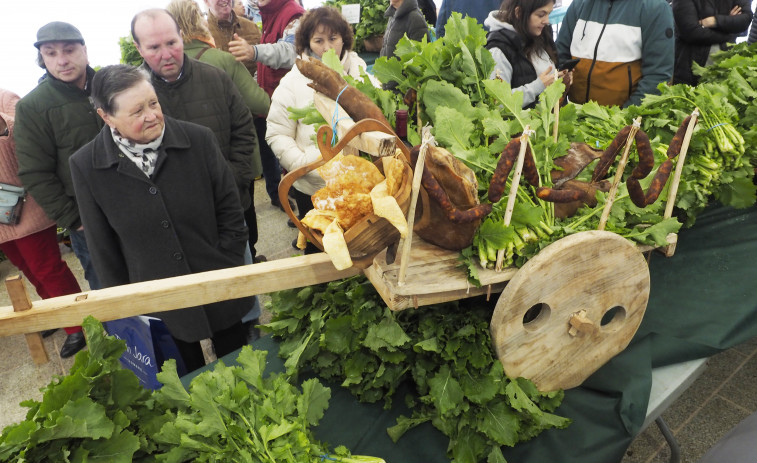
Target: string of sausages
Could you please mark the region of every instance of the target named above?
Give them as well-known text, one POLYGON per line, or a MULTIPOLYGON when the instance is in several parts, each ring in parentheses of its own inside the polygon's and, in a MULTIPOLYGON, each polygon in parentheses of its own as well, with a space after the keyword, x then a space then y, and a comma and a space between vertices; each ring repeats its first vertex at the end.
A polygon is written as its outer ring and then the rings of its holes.
MULTIPOLYGON (((484 203, 476 205, 466 210, 459 210, 451 201, 445 190, 431 173, 425 165, 422 174, 422 185, 430 197, 438 203, 444 212, 447 219, 454 223, 469 223, 483 218, 491 212, 492 208, 492 204, 484 203)), ((411 158, 413 165, 416 165, 421 146, 416 146, 411 151, 411 158)))

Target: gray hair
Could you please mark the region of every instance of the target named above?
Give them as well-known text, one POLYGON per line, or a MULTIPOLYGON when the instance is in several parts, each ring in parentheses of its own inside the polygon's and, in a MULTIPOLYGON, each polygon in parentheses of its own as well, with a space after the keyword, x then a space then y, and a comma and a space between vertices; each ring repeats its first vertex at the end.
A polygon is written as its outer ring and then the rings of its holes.
POLYGON ((114 100, 117 95, 135 86, 140 82, 144 81, 151 84, 149 73, 143 69, 128 65, 120 64, 105 67, 96 72, 92 82, 92 86, 91 97, 96 109, 101 109, 107 114, 112 115, 117 110, 114 100))

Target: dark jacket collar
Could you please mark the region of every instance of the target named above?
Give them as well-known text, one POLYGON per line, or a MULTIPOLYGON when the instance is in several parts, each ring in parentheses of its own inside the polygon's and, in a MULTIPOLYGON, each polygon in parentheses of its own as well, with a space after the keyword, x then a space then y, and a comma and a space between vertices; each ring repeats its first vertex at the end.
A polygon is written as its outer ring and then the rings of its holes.
POLYGON ((50 73, 47 71, 39 81, 40 84, 46 81, 58 89, 64 91, 77 93, 82 92, 89 96, 91 93, 91 83, 95 73, 95 70, 88 65, 85 71, 86 75, 85 87, 83 90, 74 84, 62 81, 56 78, 50 73))
MULTIPOLYGON (((116 144, 112 137, 110 126, 105 125, 98 136, 95 138, 93 146, 93 167, 96 169, 109 169, 115 165, 119 165, 118 170, 130 174, 130 167, 127 167, 129 171, 124 171, 124 166, 133 166, 141 178, 147 178, 136 167, 133 162, 125 157, 116 144), (121 164, 121 159, 126 162, 121 164)), ((182 127, 178 124, 176 120, 168 116, 164 116, 165 126, 165 132, 158 156, 158 165, 156 165, 156 173, 161 163, 161 158, 165 157, 168 151, 182 150, 190 148, 190 141, 188 136, 182 127)))
POLYGON ((183 66, 178 79, 172 82, 168 82, 156 73, 148 66, 146 62, 143 63, 142 67, 150 73, 152 82, 154 86, 158 86, 162 88, 174 88, 182 85, 189 80, 192 72, 192 61, 185 52, 183 55, 183 66))

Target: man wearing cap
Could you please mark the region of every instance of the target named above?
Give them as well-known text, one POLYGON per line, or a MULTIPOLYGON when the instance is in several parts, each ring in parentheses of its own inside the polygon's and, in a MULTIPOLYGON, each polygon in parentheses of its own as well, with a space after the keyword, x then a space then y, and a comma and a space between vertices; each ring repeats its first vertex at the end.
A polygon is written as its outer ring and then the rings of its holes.
MULTIPOLYGON (((68 160, 72 154, 95 137, 103 126, 89 100, 89 85, 95 71, 89 66, 86 47, 80 31, 72 25, 64 22, 52 22, 39 29, 34 45, 38 50, 37 64, 47 71, 38 86, 18 102, 16 107, 15 136, 20 178, 29 193, 56 224, 69 231, 72 247, 84 270, 90 289, 99 289, 99 284, 93 267, 91 263, 75 198, 68 160)), ((65 329, 68 336, 60 351, 61 357, 69 357, 85 346, 86 342, 80 327, 70 327, 65 329)))

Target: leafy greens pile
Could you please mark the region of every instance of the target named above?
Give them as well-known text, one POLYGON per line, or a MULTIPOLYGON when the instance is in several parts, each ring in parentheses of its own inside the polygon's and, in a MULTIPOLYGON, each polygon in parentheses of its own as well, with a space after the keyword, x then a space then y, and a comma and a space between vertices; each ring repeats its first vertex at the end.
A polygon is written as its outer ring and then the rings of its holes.
POLYGON ((269 308, 273 313, 273 320, 262 328, 282 339, 279 354, 284 358, 287 371, 293 375, 310 369, 320 377, 340 383, 362 401, 371 402, 383 401, 389 407, 401 382, 410 380, 417 395, 406 400, 413 411, 412 417, 401 417, 396 425, 388 430, 390 437, 396 441, 409 429, 424 422, 430 422, 450 439, 448 454, 457 462, 477 462, 487 457, 492 462, 504 462, 500 447, 528 440, 546 429, 567 427, 569 420, 553 414, 564 396, 562 391, 542 393, 528 380, 507 378, 493 351, 488 327, 492 309, 474 300, 444 304, 399 312, 390 311, 370 283, 362 275, 327 284, 273 293, 269 308))
MULTIPOLYGON (((418 103, 412 108, 414 129, 426 123, 432 124, 436 141, 468 165, 475 173, 479 183, 480 195, 483 199, 501 152, 508 141, 528 128, 533 132, 529 139, 542 186, 552 187, 550 173, 554 167, 553 159, 566 153, 572 141, 570 130, 561 130, 579 121, 575 105, 565 105, 560 112, 560 134, 556 141, 551 135, 555 120, 553 109, 564 93, 564 85, 559 81, 547 88, 540 96, 539 102, 533 110, 522 110, 522 93, 512 91, 508 83, 490 77, 495 63, 486 47, 486 32, 475 20, 453 13, 443 38, 431 43, 402 39, 397 46, 396 57, 378 59, 372 69, 381 82, 395 82, 400 93, 416 91, 418 103)), ((522 181, 518 189, 516 208, 512 223, 506 227, 503 222, 506 197, 494 205, 493 211, 483 223, 475 237, 473 247, 463 251, 462 256, 472 280, 477 281, 477 265, 492 267, 497 250, 505 249, 505 265, 521 265, 546 245, 566 235, 596 228, 605 203, 605 195, 599 193, 597 207, 581 209, 576 216, 562 220, 555 218, 554 204, 536 198, 533 187, 522 181)), ((675 218, 664 219, 654 208, 640 209, 634 206, 624 190, 620 190, 606 229, 643 244, 665 247, 667 234, 678 231, 680 224, 675 218)), ((623 114, 626 122, 598 138, 600 148, 606 147, 622 127, 632 122, 633 117, 623 114)), ((419 138, 415 134, 409 141, 417 143, 419 138)), ((643 184, 647 186, 653 175, 653 171, 643 184)))
MULTIPOLYGON (((286 374, 264 375, 267 352, 253 350, 251 346, 244 346, 237 360, 240 366, 227 367, 222 362, 193 378, 187 392, 178 376, 174 360, 167 361, 157 378, 165 385, 158 391, 143 389, 133 372, 121 368, 119 359, 125 348, 125 342, 105 335, 102 325, 91 316, 82 323, 88 342, 88 350, 78 353, 69 374, 55 379, 43 391, 42 401, 26 401, 21 404, 30 408, 25 421, 5 428, 0 436, 0 461, 58 461, 81 462, 102 459, 109 462, 156 461, 163 462, 214 461, 265 462, 270 463, 316 461, 327 455, 325 447, 314 438, 310 429, 319 422, 328 406, 331 391, 315 379, 303 382, 301 391, 291 384, 286 374)), ((328 459, 346 463, 358 461, 380 463, 381 459, 369 457, 353 460, 345 447, 339 447, 328 459)))

